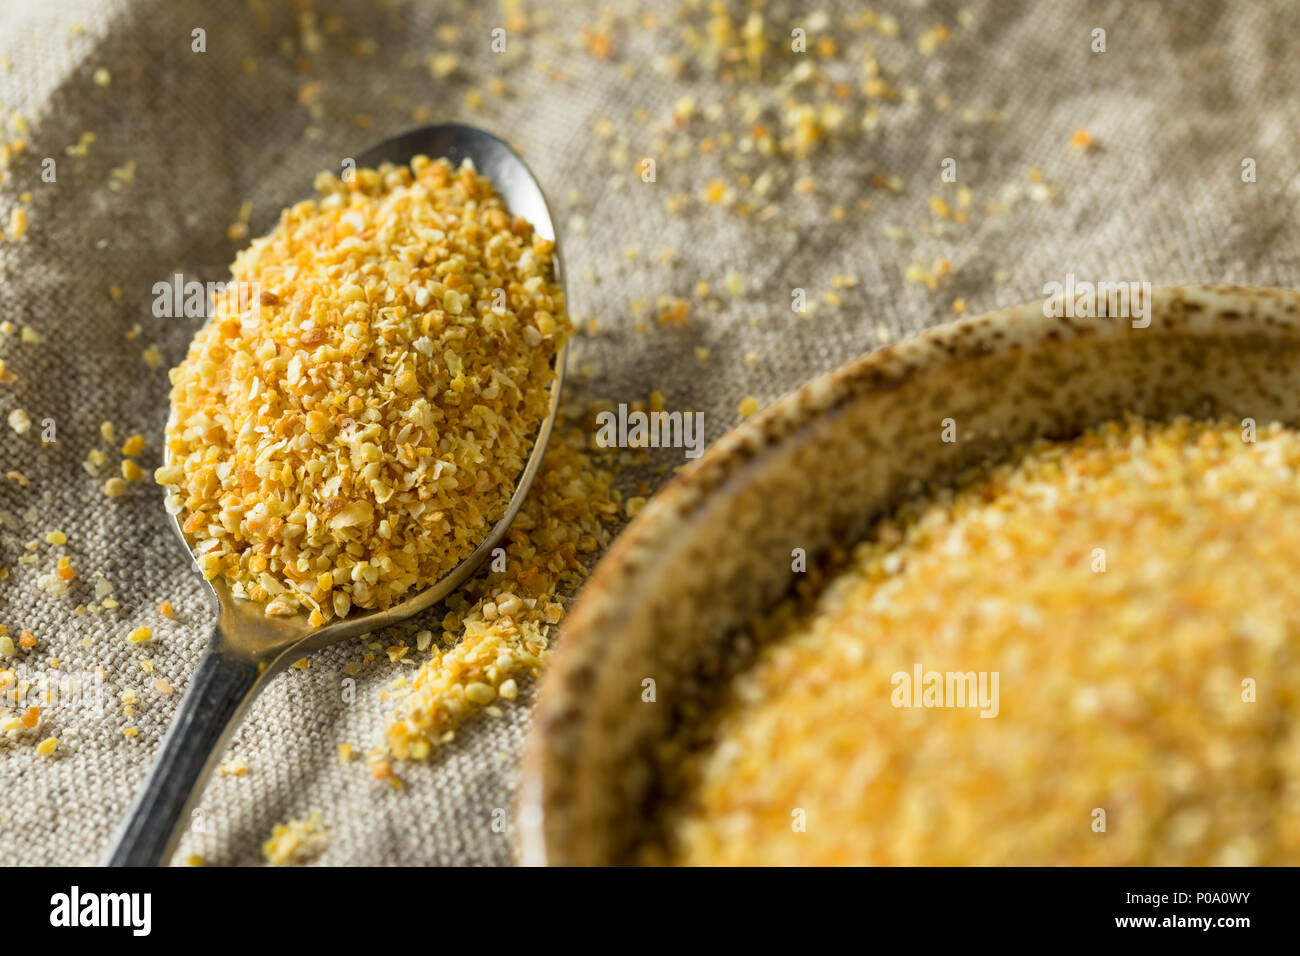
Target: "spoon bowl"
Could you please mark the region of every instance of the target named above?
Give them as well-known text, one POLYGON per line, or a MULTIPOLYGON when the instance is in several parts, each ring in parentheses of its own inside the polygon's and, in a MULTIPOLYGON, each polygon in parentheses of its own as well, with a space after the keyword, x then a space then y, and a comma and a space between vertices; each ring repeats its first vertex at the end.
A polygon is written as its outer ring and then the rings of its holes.
MULTIPOLYGON (((237 599, 223 578, 207 581, 218 607, 217 625, 148 777, 117 834, 104 864, 111 866, 148 866, 165 864, 171 856, 205 782, 250 703, 272 679, 302 655, 345 639, 390 626, 432 607, 465 582, 499 544, 523 504, 543 457, 558 412, 567 344, 557 350, 547 413, 503 515, 472 553, 437 582, 386 610, 359 611, 319 626, 311 625, 305 612, 285 617, 268 617, 259 603, 237 599)), ((466 159, 492 183, 511 213, 527 220, 537 234, 554 243, 553 268, 556 283, 565 287, 557 232, 543 192, 526 164, 508 144, 488 132, 462 124, 440 124, 419 128, 381 142, 355 157, 356 168, 374 168, 384 163, 403 164, 418 155, 447 159, 457 166, 466 159)), ((182 530, 180 515, 171 515, 172 525, 193 559, 192 546, 182 530)))

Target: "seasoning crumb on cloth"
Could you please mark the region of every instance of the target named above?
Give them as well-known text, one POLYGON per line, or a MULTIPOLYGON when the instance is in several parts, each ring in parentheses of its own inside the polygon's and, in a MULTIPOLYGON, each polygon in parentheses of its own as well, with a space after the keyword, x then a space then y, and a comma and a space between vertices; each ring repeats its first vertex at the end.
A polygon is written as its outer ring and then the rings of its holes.
POLYGON ((1292 689, 1300 684, 1300 484, 1300 431, 1274 424, 1244 441, 1241 423, 1179 420, 1162 425, 1136 420, 1099 426, 1073 442, 1039 442, 1023 457, 974 473, 957 486, 905 507, 840 562, 823 588, 811 574, 807 589, 753 626, 757 660, 737 673, 703 746, 665 752, 662 766, 680 798, 665 820, 671 846, 646 848, 646 861, 717 865, 1270 865, 1300 859, 1300 700, 1292 689), (929 672, 989 677, 954 699, 924 703, 914 681, 910 703, 898 690, 917 665, 929 672), (806 813, 807 829, 792 828, 792 807, 806 813), (1106 831, 1094 832, 1095 807, 1106 811, 1106 831))
POLYGON ((328 832, 324 827, 322 815, 317 811, 312 811, 308 817, 277 824, 273 827, 271 835, 264 843, 262 849, 265 859, 272 865, 291 865, 306 862, 323 850, 328 838, 328 832))
POLYGON ((274 230, 241 253, 232 267, 234 280, 171 378, 173 417, 167 432, 168 463, 156 471, 156 480, 170 489, 168 509, 181 517, 205 576, 227 578, 236 596, 265 604, 269 616, 307 611, 316 625, 359 608, 385 608, 441 578, 474 549, 505 510, 549 406, 553 358, 570 331, 563 294, 551 271, 552 244, 507 211, 493 187, 470 166, 418 157, 406 166, 357 171, 345 180, 322 173, 316 182, 323 198, 290 207, 274 230))

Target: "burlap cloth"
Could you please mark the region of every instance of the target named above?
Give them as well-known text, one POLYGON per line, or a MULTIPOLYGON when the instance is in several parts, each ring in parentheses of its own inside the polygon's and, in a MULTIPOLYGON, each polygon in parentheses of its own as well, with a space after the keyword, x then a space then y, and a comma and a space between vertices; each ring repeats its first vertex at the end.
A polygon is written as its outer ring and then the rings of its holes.
MULTIPOLYGON (((786 163, 777 211, 759 219, 702 197, 712 177, 743 193, 720 150, 658 156, 656 183, 640 182, 636 165, 683 94, 695 93, 699 138, 740 121, 704 115, 726 93, 715 71, 700 71, 679 26, 707 18, 655 5, 656 26, 616 3, 610 59, 600 59, 600 8, 582 3, 525 5, 529 30, 509 36, 506 55, 490 51, 490 29, 510 21, 495 5, 340 0, 318 3, 314 27, 292 14, 312 4, 133 0, 4 0, 0 19, 0 141, 27 140, 0 184, 0 226, 30 189, 28 235, 0 244, 0 318, 38 331, 38 345, 0 337, 0 354, 19 381, 0 388, 0 420, 21 406, 35 423, 24 437, 0 427, 0 472, 20 471, 31 484, 1 479, 0 623, 37 634, 39 645, 8 662, 30 679, 42 673, 107 674, 102 714, 86 703, 49 708, 42 729, 0 742, 0 863, 70 864, 97 860, 142 779, 206 641, 212 616, 203 588, 165 523, 158 488, 142 483, 114 502, 99 490, 121 457, 98 434, 102 420, 150 439, 143 463, 154 468, 167 406, 166 368, 182 357, 195 320, 154 318, 152 285, 171 276, 221 280, 238 246, 225 231, 251 199, 253 235, 267 229, 284 203, 302 196, 313 172, 421 121, 462 120, 506 134, 523 152, 549 193, 564 234, 572 312, 600 320, 599 331, 578 338, 571 368, 576 397, 633 401, 660 389, 670 408, 702 411, 710 441, 735 424, 743 396, 767 400, 887 339, 953 318, 955 298, 977 312, 1042 296, 1044 282, 1077 279, 1296 285, 1300 254, 1293 133, 1298 127, 1293 9, 1241 3, 888 4, 900 34, 874 43, 889 85, 875 130, 786 163), (42 541, 49 529, 64 530, 79 576, 69 596, 52 596, 36 586, 57 553, 42 541), (74 617, 98 570, 112 583, 119 610, 74 617), (692 302, 686 324, 662 328, 653 317, 660 295, 692 302), (961 184, 973 191, 965 224, 930 209, 932 194, 958 208, 961 184), (110 454, 104 476, 91 478, 80 464, 93 446, 110 454), (142 622, 160 638, 143 654, 124 635, 142 622), (436 80, 427 60, 440 51, 458 55, 451 75, 436 80), (952 36, 927 55, 918 49, 931 26, 944 23, 952 36), (33 745, 47 730, 61 739, 57 759, 37 756, 33 745), (117 696, 134 686, 142 697, 136 718, 125 717, 117 696), (111 191, 112 169, 135 161, 134 182, 111 191), (820 303, 810 315, 792 312, 792 289, 820 303), (922 280, 944 258, 952 269, 932 290, 922 280), (140 353, 156 342, 166 365, 150 370, 140 353), (940 182, 941 163, 956 159, 957 186, 940 182), (57 182, 41 182, 42 158, 57 160, 57 182), (30 540, 41 540, 36 564, 19 563, 30 540), (1106 29, 1106 53, 1091 52, 1093 29, 1106 29), (193 29, 206 30, 206 53, 191 52, 193 29), (96 135, 81 157, 67 153, 87 131, 96 135), (56 442, 40 444, 43 420, 55 420, 56 442), (162 622, 153 608, 168 598, 177 619, 162 622), (1070 145, 1078 129, 1090 131, 1094 149, 1070 145), (1242 182, 1243 159, 1254 159, 1258 182, 1242 182), (688 64, 679 77, 661 68, 674 56, 688 64), (26 116, 30 131, 16 130, 10 112, 26 116), (731 272, 744 280, 739 292, 725 290, 731 272)), ((202 829, 188 833, 181 849, 227 865, 255 863, 274 823, 320 810, 330 835, 319 862, 331 864, 504 864, 511 857, 499 810, 510 809, 531 691, 497 718, 475 719, 432 761, 397 768, 406 785, 395 791, 336 755, 342 741, 364 753, 382 730, 389 707, 381 693, 405 665, 380 660, 360 672, 355 703, 341 701, 339 675, 360 650, 352 641, 281 677, 256 704, 231 749, 250 771, 213 780, 202 797, 202 829)), ((810 36, 839 39, 828 72, 859 87, 864 66, 843 56, 857 35, 840 29, 846 7, 768 10, 779 37, 803 23, 810 36)))

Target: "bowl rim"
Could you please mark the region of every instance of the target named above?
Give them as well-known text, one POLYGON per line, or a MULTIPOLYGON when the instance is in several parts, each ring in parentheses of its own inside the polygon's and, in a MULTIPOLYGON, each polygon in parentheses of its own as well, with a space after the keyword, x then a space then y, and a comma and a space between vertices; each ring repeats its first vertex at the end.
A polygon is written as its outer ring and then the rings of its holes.
POLYGON ((516 806, 516 861, 525 866, 568 864, 564 851, 548 844, 548 805, 547 757, 568 729, 580 723, 555 705, 564 685, 580 679, 583 670, 594 667, 595 630, 608 627, 606 595, 628 592, 628 583, 641 573, 634 558, 690 513, 707 506, 711 494, 758 457, 778 449, 804 427, 845 404, 901 385, 906 379, 939 363, 981 358, 1073 338, 1108 338, 1150 333, 1157 336, 1189 335, 1209 338, 1262 333, 1300 338, 1300 291, 1281 288, 1220 285, 1182 285, 1151 288, 1146 299, 1148 325, 1136 326, 1126 319, 1048 316, 1042 299, 959 319, 914 333, 819 374, 787 392, 728 431, 658 490, 603 554, 570 607, 550 661, 538 683, 533 715, 520 764, 516 806))

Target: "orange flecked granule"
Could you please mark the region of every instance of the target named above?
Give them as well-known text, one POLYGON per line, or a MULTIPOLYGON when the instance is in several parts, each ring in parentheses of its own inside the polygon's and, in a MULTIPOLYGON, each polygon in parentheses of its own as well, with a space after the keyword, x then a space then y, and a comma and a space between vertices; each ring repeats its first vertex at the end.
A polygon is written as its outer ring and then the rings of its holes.
POLYGON ((40 710, 38 706, 32 705, 25 709, 20 719, 23 726, 29 729, 36 727, 40 716, 40 710))
POLYGON ((590 53, 599 59, 608 59, 612 46, 611 39, 608 34, 584 27, 580 29, 580 37, 584 45, 590 53))
POLYGON ((685 299, 677 299, 669 304, 658 313, 657 320, 661 325, 671 325, 684 324, 687 320, 689 312, 689 305, 685 299))

